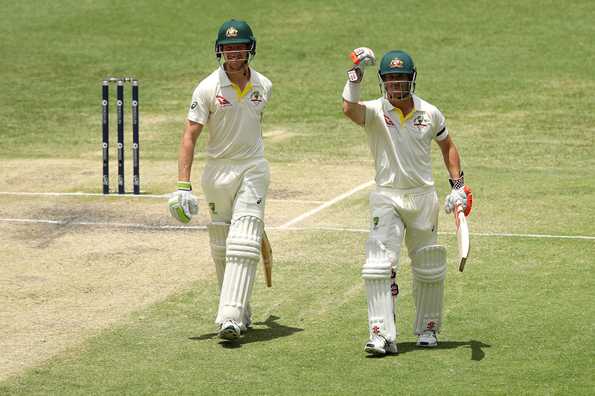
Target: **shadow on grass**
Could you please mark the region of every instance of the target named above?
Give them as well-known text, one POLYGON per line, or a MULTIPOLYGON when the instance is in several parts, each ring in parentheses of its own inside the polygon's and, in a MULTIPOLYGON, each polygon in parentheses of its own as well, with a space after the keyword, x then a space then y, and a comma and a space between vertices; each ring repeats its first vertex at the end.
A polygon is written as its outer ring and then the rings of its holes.
POLYGON ((440 349, 454 349, 462 347, 471 349, 471 360, 480 361, 485 358, 485 353, 482 348, 488 348, 492 346, 483 342, 474 340, 469 341, 445 341, 439 342, 437 346, 433 348, 423 348, 417 347, 415 342, 409 342, 397 343, 399 354, 402 354, 410 352, 424 352, 427 350, 440 349))
MULTIPOLYGON (((250 328, 245 335, 239 339, 230 341, 222 340, 219 344, 225 348, 239 348, 244 344, 267 341, 278 338, 289 336, 295 333, 303 331, 305 329, 285 326, 276 322, 280 318, 276 316, 270 315, 265 321, 252 323, 255 326, 267 326, 264 328, 250 328)), ((189 339, 198 341, 203 340, 208 340, 217 338, 217 333, 210 333, 190 338, 189 339)))

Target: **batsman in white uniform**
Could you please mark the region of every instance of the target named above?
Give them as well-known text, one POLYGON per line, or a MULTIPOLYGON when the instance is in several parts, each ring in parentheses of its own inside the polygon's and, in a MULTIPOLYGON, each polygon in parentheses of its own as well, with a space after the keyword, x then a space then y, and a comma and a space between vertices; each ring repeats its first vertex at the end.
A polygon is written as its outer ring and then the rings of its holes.
POLYGON ((405 51, 390 51, 383 56, 378 68, 378 75, 383 96, 375 100, 360 102, 361 83, 366 66, 375 64, 375 56, 371 49, 363 47, 354 50, 351 55, 354 65, 348 72, 348 79, 343 92, 343 110, 345 115, 366 131, 370 148, 375 161, 375 175, 376 190, 370 194, 371 220, 369 237, 366 246, 366 259, 362 272, 368 296, 369 341, 365 344, 365 352, 376 355, 397 353, 395 304, 398 288, 396 280, 401 244, 404 238, 412 265, 413 291, 417 312, 413 332, 418 336, 417 345, 423 347, 437 346, 437 335, 442 323, 444 285, 447 268, 445 248, 437 244, 438 199, 432 175, 430 150, 432 141, 436 141, 441 150, 453 190, 446 198, 445 209, 449 214, 454 208, 454 203, 461 202, 468 215, 467 196, 460 164, 459 153, 449 134, 443 114, 434 106, 414 94, 417 72, 412 58, 405 51))
POLYGON ((221 66, 198 84, 193 94, 179 151, 179 169, 177 189, 168 202, 171 215, 186 224, 198 210, 198 201, 192 194, 191 173, 195 144, 204 127, 208 130, 207 162, 202 175, 202 185, 212 221, 208 226, 212 257, 214 261, 220 289, 220 300, 216 322, 219 326, 219 336, 224 339, 235 339, 243 335, 251 323, 250 300, 257 265, 260 259, 261 241, 264 230, 264 212, 270 177, 268 162, 264 158, 264 150, 261 125, 263 111, 270 98, 272 85, 270 80, 250 67, 250 62, 256 53, 256 41, 249 25, 244 21, 231 19, 225 22, 219 30, 214 50, 221 66))

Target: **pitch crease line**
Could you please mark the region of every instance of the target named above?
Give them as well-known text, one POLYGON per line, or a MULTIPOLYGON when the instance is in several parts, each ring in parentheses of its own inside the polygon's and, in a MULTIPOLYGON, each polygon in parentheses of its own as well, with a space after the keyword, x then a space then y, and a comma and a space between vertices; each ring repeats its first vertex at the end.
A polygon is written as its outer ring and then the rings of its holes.
MULTIPOLYGON (((168 199, 171 194, 142 194, 138 195, 130 194, 107 194, 97 193, 75 192, 14 192, 0 191, 0 195, 13 196, 52 196, 83 197, 89 196, 90 197, 123 198, 144 199, 142 198, 164 199, 168 199)), ((326 201, 316 200, 282 199, 267 198, 267 201, 272 202, 286 202, 293 203, 316 204, 322 204, 326 201)), ((197 197, 201 200, 205 199, 202 197, 197 197)))
MULTIPOLYGON (((155 225, 134 223, 78 221, 62 220, 39 219, 0 218, 0 222, 9 223, 32 224, 72 225, 81 226, 100 226, 122 228, 132 228, 162 230, 207 230, 206 226, 155 225)), ((478 237, 521 238, 550 239, 585 240, 595 240, 595 236, 577 235, 530 234, 510 233, 472 233, 469 235, 478 237)), ((266 226, 269 230, 292 231, 310 231, 314 230, 323 231, 335 231, 359 233, 367 233, 370 231, 365 229, 324 226, 300 227, 293 227, 289 228, 280 226, 266 226)), ((455 232, 438 232, 439 235, 455 235, 455 232)))
POLYGON ((344 193, 336 197, 309 211, 304 213, 280 226, 279 225, 279 229, 286 229, 293 225, 298 223, 311 216, 329 207, 342 200, 347 198, 352 195, 374 184, 373 179, 356 187, 351 190, 344 193))

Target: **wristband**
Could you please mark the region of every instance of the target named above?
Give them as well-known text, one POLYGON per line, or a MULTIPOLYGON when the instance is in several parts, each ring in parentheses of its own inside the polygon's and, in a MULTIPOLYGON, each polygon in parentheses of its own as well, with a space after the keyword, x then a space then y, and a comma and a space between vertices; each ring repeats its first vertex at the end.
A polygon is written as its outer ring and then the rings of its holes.
POLYGON ((449 183, 450 183, 452 189, 460 189, 464 188, 465 183, 464 182, 464 174, 462 170, 461 169, 459 176, 459 178, 455 179, 449 179, 449 183))
POLYGON ((358 83, 353 83, 349 81, 347 81, 344 88, 342 98, 348 102, 354 103, 358 103, 360 98, 361 92, 361 85, 358 83))
POLYGON ((176 185, 177 190, 181 190, 192 191, 191 181, 178 181, 176 185))

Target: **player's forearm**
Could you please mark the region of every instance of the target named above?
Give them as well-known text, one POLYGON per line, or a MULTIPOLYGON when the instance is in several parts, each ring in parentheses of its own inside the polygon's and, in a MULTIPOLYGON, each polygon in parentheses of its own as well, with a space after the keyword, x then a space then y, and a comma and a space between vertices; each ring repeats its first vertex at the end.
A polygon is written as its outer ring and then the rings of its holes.
POLYGON ((178 181, 190 181, 192 164, 193 164, 194 152, 197 139, 202 129, 202 126, 198 127, 199 124, 188 124, 181 140, 179 151, 178 174, 178 181))
POLYGON ((359 125, 363 125, 365 121, 365 112, 364 108, 361 104, 357 103, 353 103, 343 99, 343 112, 346 116, 359 125))
POLYGON ((454 143, 450 143, 446 149, 447 150, 443 150, 443 156, 445 165, 449 173, 450 178, 453 180, 458 179, 460 176, 461 171, 460 158, 458 151, 454 143))
POLYGON ((178 168, 178 181, 189 181, 190 179, 193 160, 194 150, 194 144, 186 139, 183 139, 180 146, 178 168))

